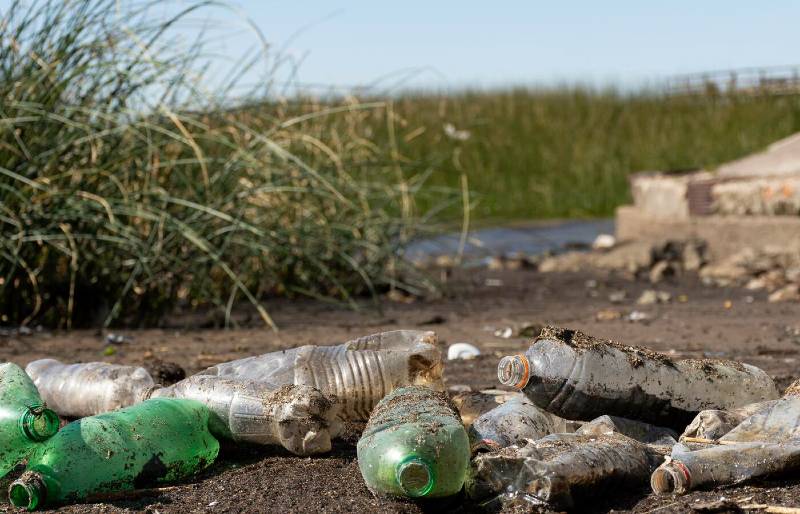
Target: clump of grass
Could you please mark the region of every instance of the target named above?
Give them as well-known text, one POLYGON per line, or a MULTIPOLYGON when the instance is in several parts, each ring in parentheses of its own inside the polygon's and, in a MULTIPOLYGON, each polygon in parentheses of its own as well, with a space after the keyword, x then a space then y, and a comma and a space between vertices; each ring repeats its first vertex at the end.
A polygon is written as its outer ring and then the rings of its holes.
POLYGON ((171 38, 171 28, 183 17, 206 4, 192 4, 172 19, 149 20, 148 4, 97 0, 26 3, 14 2, 0 14, 0 262, 0 323, 11 324, 34 322, 66 327, 104 324, 154 324, 176 308, 216 307, 229 318, 233 306, 243 299, 255 305, 265 323, 275 326, 259 300, 274 295, 302 295, 350 302, 363 293, 375 295, 390 287, 421 293, 434 287, 399 258, 407 241, 432 227, 433 212, 418 209, 417 200, 424 194, 437 196, 426 205, 445 205, 459 198, 441 189, 422 189, 427 170, 404 158, 393 141, 373 142, 365 117, 382 117, 386 131, 396 122, 387 103, 346 99, 333 106, 299 99, 292 102, 268 101, 248 110, 232 109, 228 99, 204 94, 200 46, 188 53, 171 38))
MULTIPOLYGON (((496 91, 468 91, 446 94, 406 93, 395 101, 400 152, 413 159, 433 153, 452 156, 437 167, 428 185, 458 188, 464 173, 469 179, 470 188, 480 197, 472 216, 483 223, 525 219, 611 216, 615 207, 628 201, 628 176, 635 171, 689 169, 715 165, 761 149, 773 141, 800 130, 800 95, 756 96, 749 94, 665 95, 655 90, 628 92, 567 88, 547 90, 522 88, 496 91)), ((376 140, 388 138, 381 124, 376 124, 376 140)), ((456 219, 461 213, 455 208, 449 214, 456 219)))

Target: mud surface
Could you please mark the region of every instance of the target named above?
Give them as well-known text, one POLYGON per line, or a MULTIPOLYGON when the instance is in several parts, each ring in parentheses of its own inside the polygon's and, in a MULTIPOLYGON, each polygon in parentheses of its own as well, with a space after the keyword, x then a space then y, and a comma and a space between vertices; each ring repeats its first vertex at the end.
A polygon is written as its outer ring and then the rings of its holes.
MULTIPOLYGON (((190 374, 224 361, 305 344, 337 343, 375 332, 401 328, 435 330, 445 344, 470 341, 484 352, 476 359, 446 363, 444 373, 447 386, 467 385, 476 389, 497 388, 496 365, 500 357, 527 349, 532 324, 564 326, 596 336, 663 352, 671 358, 712 358, 741 360, 767 370, 782 390, 800 376, 800 303, 768 303, 764 292, 702 286, 691 277, 674 284, 658 284, 675 298, 685 294, 687 301, 636 306, 635 299, 653 285, 599 274, 541 274, 531 270, 469 271, 450 278, 451 292, 441 300, 411 303, 386 303, 382 314, 367 310, 357 313, 311 302, 277 303, 266 306, 282 329, 278 334, 258 327, 223 331, 185 329, 199 320, 176 320, 175 328, 129 332, 133 342, 114 346, 115 354, 108 356, 103 332, 49 333, 45 331, 0 338, 0 358, 24 365, 37 358, 52 357, 66 362, 99 360, 142 365, 154 358, 176 363, 190 374), (649 319, 633 322, 625 320, 632 311, 642 312, 649 319), (611 303, 609 293, 626 292, 623 303, 611 303), (601 310, 619 311, 617 319, 596 316, 601 310)), ((224 444, 217 462, 197 477, 174 488, 128 500, 63 507, 59 512, 156 512, 163 513, 220 512, 472 512, 477 509, 459 497, 427 506, 374 498, 365 487, 356 462, 357 427, 353 427, 328 455, 311 458, 293 456, 282 449, 224 444)), ((800 506, 800 482, 795 476, 742 486, 695 493, 682 497, 650 495, 648 485, 594 498, 584 511, 687 512, 694 506, 724 499, 754 504, 800 506)), ((5 490, 12 475, 0 482, 0 491, 5 490)), ((11 510, 7 504, 0 504, 0 510, 11 510)), ((238 319, 246 323, 246 312, 238 319)))

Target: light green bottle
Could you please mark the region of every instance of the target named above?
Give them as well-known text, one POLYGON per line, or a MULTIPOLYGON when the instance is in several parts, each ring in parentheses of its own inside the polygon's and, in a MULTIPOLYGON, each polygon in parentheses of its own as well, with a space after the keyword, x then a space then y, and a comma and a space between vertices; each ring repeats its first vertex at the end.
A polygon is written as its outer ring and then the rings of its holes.
POLYGON ((470 457, 468 436, 455 408, 445 393, 438 392, 422 386, 410 386, 395 390, 380 401, 373 411, 363 434, 357 446, 359 468, 368 488, 376 494, 414 498, 432 498, 449 496, 457 493, 462 489, 468 469, 470 457))
POLYGON ((78 501, 95 494, 147 487, 155 483, 166 482, 187 477, 207 467, 216 459, 220 444, 208 431, 209 412, 206 406, 194 400, 158 398, 110 413, 84 418, 69 424, 38 449, 30 459, 25 473, 9 487, 9 500, 15 506, 34 510, 42 506, 78 501))
POLYGON ((59 429, 59 419, 56 413, 49 409, 45 408, 35 385, 22 368, 12 363, 0 364, 0 476, 4 476, 21 461, 27 458, 40 443, 53 436, 59 429))

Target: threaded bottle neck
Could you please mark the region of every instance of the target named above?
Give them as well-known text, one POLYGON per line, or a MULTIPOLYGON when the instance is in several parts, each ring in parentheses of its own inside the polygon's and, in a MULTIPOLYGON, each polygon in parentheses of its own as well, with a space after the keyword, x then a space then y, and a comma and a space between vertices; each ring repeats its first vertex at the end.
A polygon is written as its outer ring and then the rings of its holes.
POLYGON ((27 407, 19 419, 19 426, 23 434, 32 441, 39 442, 49 439, 58 431, 60 422, 57 414, 53 411, 40 404, 35 404, 27 407))
POLYGON ((47 494, 47 488, 43 477, 39 472, 27 471, 18 479, 11 484, 9 488, 9 499, 12 505, 16 507, 22 507, 30 511, 34 510, 45 502, 47 494))
POLYGON ((530 365, 526 355, 515 355, 511 356, 505 356, 499 361, 497 373, 499 382, 504 385, 518 389, 523 389, 527 384, 530 377, 530 365))
POLYGON ((434 472, 432 467, 422 459, 416 456, 411 456, 398 464, 396 470, 396 475, 397 481, 401 489, 410 497, 422 497, 426 495, 433 489, 435 482, 434 472))

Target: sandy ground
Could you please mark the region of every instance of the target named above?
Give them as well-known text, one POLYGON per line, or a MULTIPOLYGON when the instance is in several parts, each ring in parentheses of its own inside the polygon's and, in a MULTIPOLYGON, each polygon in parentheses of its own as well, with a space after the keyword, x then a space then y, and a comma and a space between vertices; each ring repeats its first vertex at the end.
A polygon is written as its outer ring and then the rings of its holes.
MULTIPOLYGON (((529 337, 498 337, 494 331, 510 326, 513 332, 525 324, 555 324, 681 356, 737 359, 764 368, 782 388, 800 375, 800 303, 769 304, 764 294, 742 290, 704 287, 691 278, 657 287, 673 294, 673 302, 646 306, 635 305, 638 295, 653 285, 596 273, 544 274, 529 270, 507 271, 462 271, 450 280, 447 297, 435 301, 386 304, 382 314, 369 310, 357 313, 313 302, 277 302, 268 306, 282 330, 276 333, 260 328, 228 330, 164 329, 122 332, 132 341, 118 346, 115 355, 105 356, 105 335, 94 331, 63 333, 36 332, 31 335, 0 338, 0 357, 24 365, 37 358, 52 357, 67 361, 103 360, 120 363, 152 364, 156 358, 177 363, 190 373, 226 360, 309 343, 333 343, 384 330, 411 328, 435 330, 444 344, 467 340, 483 349, 478 359, 447 363, 445 371, 447 386, 466 384, 476 389, 496 387, 496 364, 500 356, 527 348, 529 337), (608 321, 597 320, 597 313, 606 309, 618 311, 624 317, 608 321), (643 312, 651 319, 631 323, 624 316, 634 310, 643 312), (628 293, 622 303, 612 304, 608 294, 620 291, 628 293)), ((314 458, 298 458, 276 448, 224 446, 218 462, 196 479, 158 494, 116 502, 63 507, 60 512, 123 512, 138 511, 168 513, 211 512, 470 512, 478 509, 460 497, 432 504, 418 504, 376 499, 366 490, 357 468, 355 446, 359 434, 354 428, 328 455, 314 458)), ((685 512, 695 506, 724 498, 756 503, 788 506, 800 505, 800 481, 787 479, 686 495, 654 497, 645 486, 640 490, 606 491, 582 506, 581 511, 685 512)), ((0 504, 0 509, 12 510, 7 504, 0 504)))

